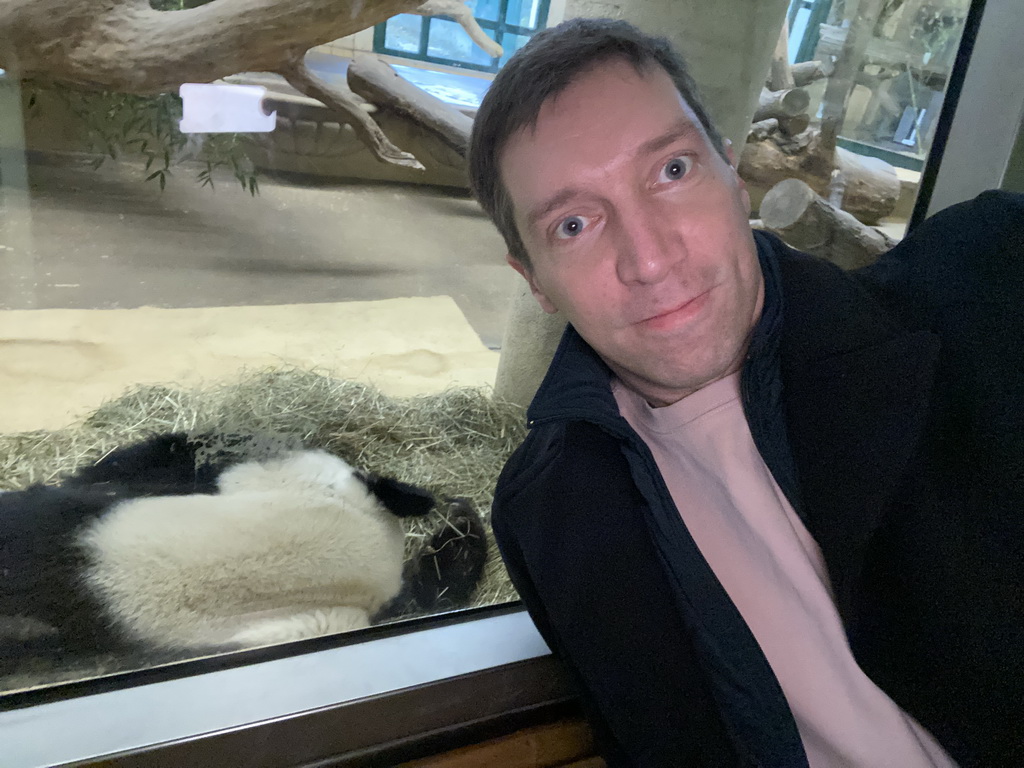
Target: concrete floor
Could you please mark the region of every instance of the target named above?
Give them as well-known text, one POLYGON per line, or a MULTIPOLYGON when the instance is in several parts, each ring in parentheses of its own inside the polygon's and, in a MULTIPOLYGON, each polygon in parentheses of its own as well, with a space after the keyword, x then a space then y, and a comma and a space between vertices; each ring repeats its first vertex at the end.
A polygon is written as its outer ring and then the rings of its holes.
POLYGON ((35 155, 28 165, 29 192, 26 206, 7 205, 7 221, 0 221, 0 247, 15 275, 0 285, 0 309, 191 307, 318 303, 436 295, 451 295, 481 339, 491 349, 499 346, 514 273, 505 265, 503 242, 473 200, 443 190, 421 186, 276 177, 261 177, 259 195, 252 199, 227 173, 212 191, 193 181, 194 169, 178 168, 162 194, 155 181, 145 182, 141 165, 109 162, 96 171, 79 158, 35 155))

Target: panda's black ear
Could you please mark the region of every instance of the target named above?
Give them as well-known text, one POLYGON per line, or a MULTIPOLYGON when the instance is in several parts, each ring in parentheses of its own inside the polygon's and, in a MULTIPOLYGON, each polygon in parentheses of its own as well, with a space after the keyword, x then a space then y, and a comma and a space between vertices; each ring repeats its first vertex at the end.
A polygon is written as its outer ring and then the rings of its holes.
POLYGON ((398 517, 413 517, 426 515, 432 510, 435 504, 435 498, 430 492, 422 488, 393 479, 370 474, 364 478, 369 489, 381 502, 386 508, 398 517))

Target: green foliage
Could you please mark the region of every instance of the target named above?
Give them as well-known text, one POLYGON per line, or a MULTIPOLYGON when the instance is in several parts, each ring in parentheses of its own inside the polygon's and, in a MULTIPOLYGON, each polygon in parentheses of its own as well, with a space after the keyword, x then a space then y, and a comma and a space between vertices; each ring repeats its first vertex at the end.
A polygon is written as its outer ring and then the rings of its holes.
MULTIPOLYGON (((134 156, 145 159, 146 181, 156 181, 162 191, 173 174, 172 167, 185 160, 196 160, 206 165, 195 177, 201 185, 214 187, 213 171, 222 167, 229 168, 243 189, 254 196, 258 190, 258 175, 248 151, 254 145, 248 134, 207 134, 200 136, 182 134, 178 128, 182 113, 181 99, 175 94, 167 93, 151 96, 143 96, 119 93, 84 91, 64 86, 55 86, 54 90, 85 128, 93 151, 99 153, 92 167, 99 168, 105 161, 134 156)), ((35 94, 30 94, 28 104, 30 110, 35 104, 35 94)))

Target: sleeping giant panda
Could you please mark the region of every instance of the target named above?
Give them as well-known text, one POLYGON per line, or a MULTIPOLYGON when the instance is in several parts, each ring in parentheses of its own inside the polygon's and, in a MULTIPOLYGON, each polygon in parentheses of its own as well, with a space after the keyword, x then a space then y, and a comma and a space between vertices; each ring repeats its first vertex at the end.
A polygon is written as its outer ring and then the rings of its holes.
POLYGON ((184 434, 159 436, 113 453, 56 485, 0 494, 0 616, 52 629, 40 633, 34 645, 12 637, 0 652, 9 664, 23 654, 51 653, 63 659, 134 649, 177 651, 205 651, 259 646, 355 629, 399 615, 466 604, 481 577, 488 546, 481 521, 466 503, 456 501, 454 514, 415 558, 404 564, 405 541, 400 518, 428 514, 436 504, 429 492, 399 481, 359 472, 337 457, 320 450, 294 450, 266 460, 197 462, 195 446, 184 434))

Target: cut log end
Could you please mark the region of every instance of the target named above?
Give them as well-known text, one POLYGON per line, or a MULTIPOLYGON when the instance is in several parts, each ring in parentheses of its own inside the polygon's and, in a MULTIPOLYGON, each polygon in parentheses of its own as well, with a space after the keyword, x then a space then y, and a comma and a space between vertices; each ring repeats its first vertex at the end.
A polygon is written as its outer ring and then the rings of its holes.
POLYGON ((831 261, 843 269, 855 269, 870 264, 894 244, 892 240, 874 228, 862 224, 848 213, 839 209, 816 193, 805 183, 796 179, 788 179, 779 183, 766 194, 760 206, 760 212, 764 226, 781 237, 792 246, 831 261))
POLYGON ((823 61, 810 61, 802 62, 792 65, 791 69, 794 85, 798 87, 803 87, 819 79, 830 77, 834 70, 834 66, 831 60, 827 59, 823 61))
POLYGON ((800 88, 794 88, 789 90, 775 91, 770 91, 766 89, 762 89, 757 108, 755 112, 754 122, 773 117, 780 118, 793 116, 805 112, 809 106, 810 100, 808 92, 800 88))
POLYGON ((762 221, 765 227, 774 230, 785 230, 804 217, 808 208, 819 196, 806 184, 798 179, 790 178, 782 181, 775 185, 765 196, 761 204, 760 211, 762 221))

